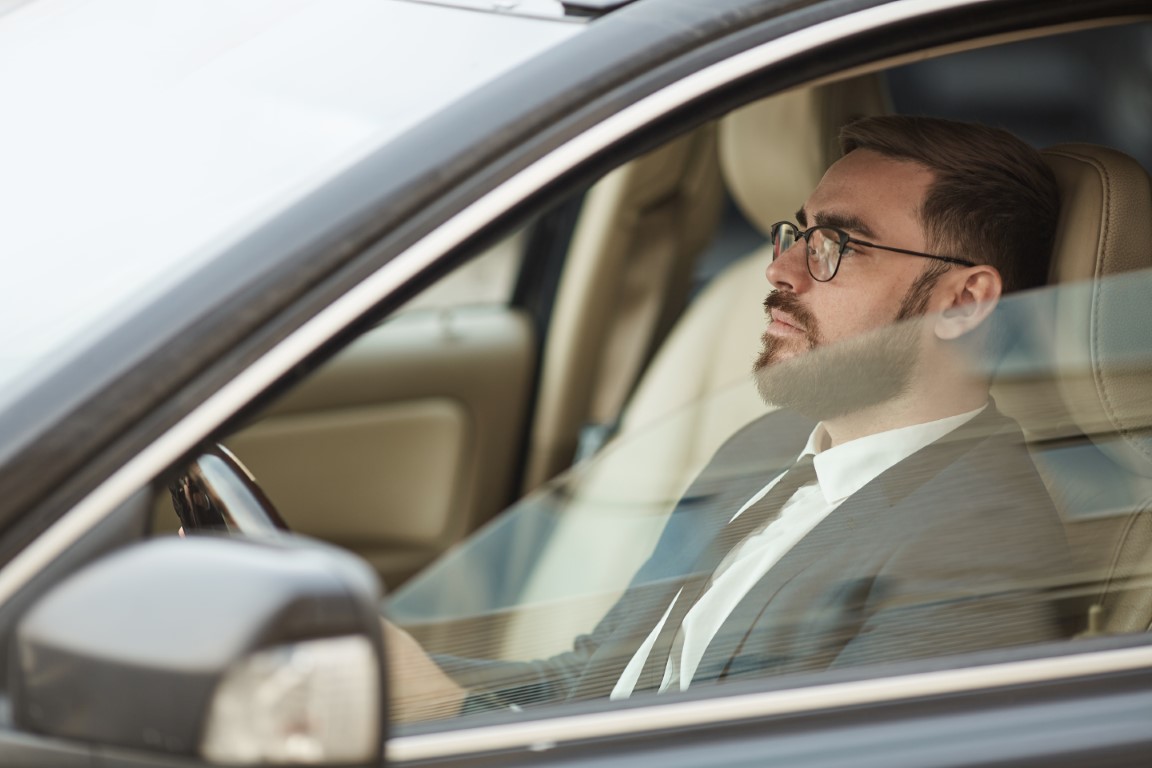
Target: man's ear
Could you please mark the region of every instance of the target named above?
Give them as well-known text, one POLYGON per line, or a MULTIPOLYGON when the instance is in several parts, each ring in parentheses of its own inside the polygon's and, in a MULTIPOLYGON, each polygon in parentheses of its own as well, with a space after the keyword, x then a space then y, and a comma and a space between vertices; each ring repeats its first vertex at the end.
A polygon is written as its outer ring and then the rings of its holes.
POLYGON ((934 327, 935 336, 943 340, 958 339, 976 328, 991 315, 1002 293, 1002 281, 999 271, 987 264, 948 272, 941 282, 942 293, 934 327))

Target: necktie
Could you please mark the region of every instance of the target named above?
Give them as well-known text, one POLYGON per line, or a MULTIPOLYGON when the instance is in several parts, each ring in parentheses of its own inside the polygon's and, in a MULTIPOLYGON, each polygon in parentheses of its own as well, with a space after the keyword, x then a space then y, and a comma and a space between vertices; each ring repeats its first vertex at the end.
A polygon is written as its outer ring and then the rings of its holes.
POLYGON ((716 569, 727 554, 747 537, 774 520, 784 505, 798 489, 816 479, 812 456, 804 455, 786 472, 767 494, 722 528, 713 541, 697 559, 692 568, 692 575, 686 579, 646 661, 634 691, 659 689, 670 655, 678 645, 675 641, 685 616, 708 589, 716 569))

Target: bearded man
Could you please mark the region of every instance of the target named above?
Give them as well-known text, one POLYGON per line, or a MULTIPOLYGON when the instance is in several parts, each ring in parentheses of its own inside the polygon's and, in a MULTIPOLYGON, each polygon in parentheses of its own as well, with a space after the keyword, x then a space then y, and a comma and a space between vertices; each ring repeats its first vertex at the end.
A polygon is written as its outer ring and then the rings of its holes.
POLYGON ((763 349, 754 367, 757 386, 766 401, 783 407, 746 427, 727 441, 681 499, 651 557, 614 609, 568 653, 534 663, 505 663, 426 657, 403 632, 388 628, 399 698, 432 703, 437 714, 488 707, 694 688, 724 680, 920 658, 1046 641, 1064 636, 1060 615, 1044 590, 1067 559, 1061 523, 1025 449, 1019 429, 990 401, 988 375, 974 361, 995 355, 1006 340, 993 323, 1000 295, 1044 283, 1059 209, 1055 180, 1037 152, 1003 130, 936 119, 893 116, 863 119, 846 127, 840 136, 844 152, 791 221, 774 225, 763 349))

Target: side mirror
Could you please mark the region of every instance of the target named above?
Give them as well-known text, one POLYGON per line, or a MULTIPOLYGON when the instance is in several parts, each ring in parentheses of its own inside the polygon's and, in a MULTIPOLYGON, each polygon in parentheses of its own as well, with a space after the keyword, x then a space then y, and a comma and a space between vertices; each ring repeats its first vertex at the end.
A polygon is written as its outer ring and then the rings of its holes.
POLYGON ((62 739, 232 764, 381 764, 387 714, 377 576, 355 556, 319 543, 288 535, 272 541, 207 536, 156 540, 123 549, 69 577, 36 603, 20 621, 13 646, 12 707, 17 727, 62 739))

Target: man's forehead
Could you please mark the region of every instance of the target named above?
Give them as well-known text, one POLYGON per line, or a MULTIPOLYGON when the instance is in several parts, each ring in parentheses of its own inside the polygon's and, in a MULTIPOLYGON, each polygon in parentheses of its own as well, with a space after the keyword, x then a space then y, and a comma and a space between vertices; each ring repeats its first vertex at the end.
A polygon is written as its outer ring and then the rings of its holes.
POLYGON ((871 150, 860 149, 849 153, 831 166, 798 213, 796 218, 805 226, 822 225, 835 226, 865 238, 885 237, 900 218, 918 224, 923 201, 935 177, 932 171, 920 163, 890 157, 871 150))

